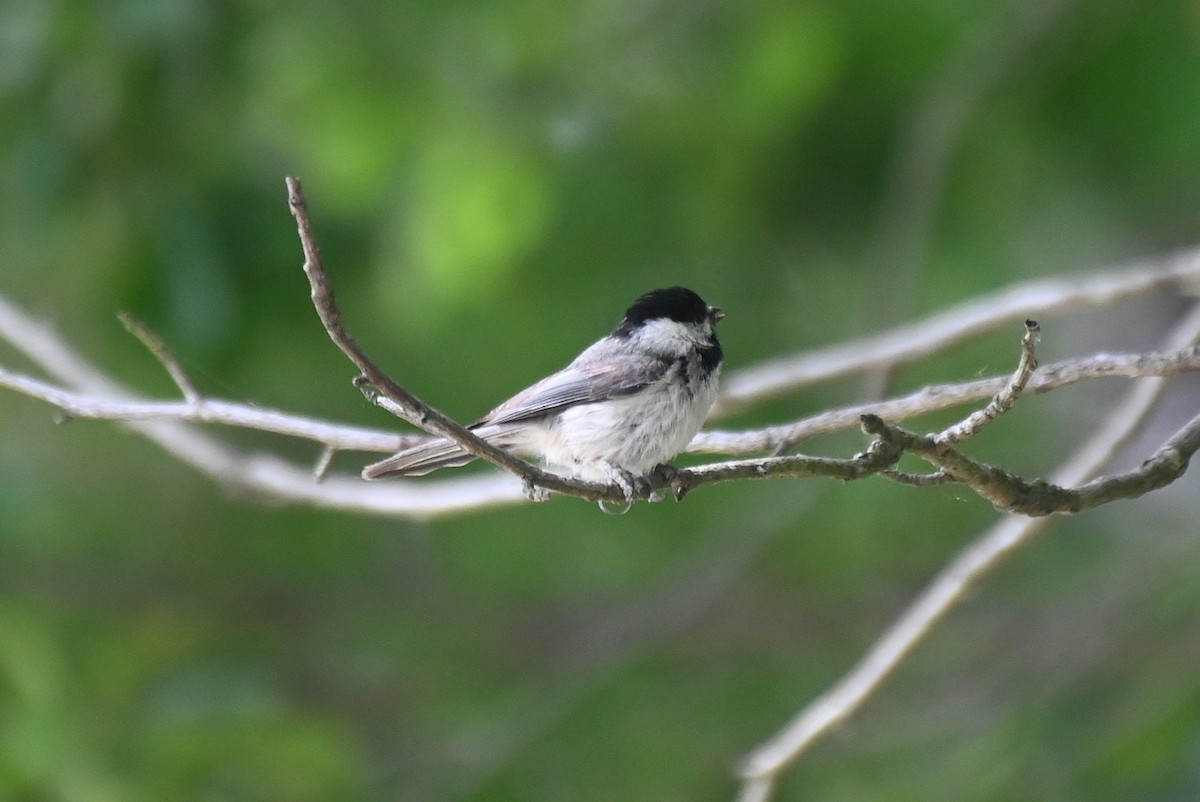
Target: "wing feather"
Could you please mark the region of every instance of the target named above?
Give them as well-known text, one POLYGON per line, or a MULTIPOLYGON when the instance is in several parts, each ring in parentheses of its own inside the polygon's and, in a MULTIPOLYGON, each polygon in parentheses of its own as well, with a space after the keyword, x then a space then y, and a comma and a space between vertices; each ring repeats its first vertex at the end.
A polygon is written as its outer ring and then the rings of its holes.
POLYGON ((601 362, 577 362, 522 391, 486 415, 473 425, 499 424, 536 418, 569 406, 592 403, 629 395, 662 379, 670 369, 673 362, 650 356, 631 354, 615 354, 601 362))

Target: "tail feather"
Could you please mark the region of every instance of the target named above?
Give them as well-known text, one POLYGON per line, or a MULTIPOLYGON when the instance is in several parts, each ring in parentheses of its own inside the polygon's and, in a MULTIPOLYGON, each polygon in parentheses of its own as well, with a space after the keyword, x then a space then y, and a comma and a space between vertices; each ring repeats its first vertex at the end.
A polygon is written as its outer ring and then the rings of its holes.
POLYGON ((363 468, 362 475, 365 479, 377 479, 389 476, 420 476, 442 468, 460 467, 472 461, 476 458, 450 441, 439 441, 434 443, 417 446, 400 452, 363 468))
MULTIPOLYGON (((421 476, 443 468, 460 467, 473 461, 477 458, 449 440, 441 439, 411 447, 363 468, 362 477, 369 480, 392 476, 421 476)), ((474 431, 476 435, 498 447, 505 448, 512 447, 524 426, 484 426, 474 431)))

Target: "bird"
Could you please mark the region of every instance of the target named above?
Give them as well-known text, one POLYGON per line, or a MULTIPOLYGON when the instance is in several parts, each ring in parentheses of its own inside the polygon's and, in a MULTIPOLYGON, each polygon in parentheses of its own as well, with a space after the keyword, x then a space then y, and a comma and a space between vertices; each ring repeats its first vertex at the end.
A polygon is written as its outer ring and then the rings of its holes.
MULTIPOLYGON (((724 355, 714 327, 726 315, 721 308, 707 304, 694 290, 676 286, 647 292, 635 300, 613 330, 584 350, 570 364, 509 398, 467 428, 480 438, 515 455, 538 460, 547 468, 586 481, 618 483, 630 501, 637 485, 657 470, 675 473, 666 463, 684 450, 701 427, 715 402, 724 355)), ((476 458, 448 439, 422 442, 363 468, 362 477, 371 480, 397 476, 421 476, 441 469, 466 465, 476 458)))

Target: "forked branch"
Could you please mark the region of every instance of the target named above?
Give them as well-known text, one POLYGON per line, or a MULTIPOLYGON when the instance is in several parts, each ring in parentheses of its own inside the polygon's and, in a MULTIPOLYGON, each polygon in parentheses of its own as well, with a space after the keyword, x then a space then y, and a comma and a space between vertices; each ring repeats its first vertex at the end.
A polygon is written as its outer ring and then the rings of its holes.
MULTIPOLYGON (((740 769, 743 780, 737 802, 768 802, 782 773, 818 741, 851 716, 881 687, 887 678, 937 624, 967 594, 972 586, 1002 563, 1005 557, 1029 542, 1045 525, 1049 518, 1006 516, 952 559, 906 609, 868 649, 862 658, 827 690, 799 711, 782 729, 747 756, 740 769)), ((1051 481, 1062 487, 1076 486, 1072 503, 1080 509, 1117 498, 1131 484, 1155 481, 1160 472, 1168 477, 1187 463, 1184 453, 1193 454, 1200 439, 1200 415, 1183 427, 1149 461, 1161 465, 1112 477, 1093 479, 1120 446, 1139 429, 1160 396, 1165 380, 1161 377, 1146 379, 1130 390, 1124 401, 1113 410, 1100 430, 1051 476, 1051 481)), ((1200 337, 1200 302, 1176 326, 1164 347, 1169 350, 1186 346, 1200 337)))

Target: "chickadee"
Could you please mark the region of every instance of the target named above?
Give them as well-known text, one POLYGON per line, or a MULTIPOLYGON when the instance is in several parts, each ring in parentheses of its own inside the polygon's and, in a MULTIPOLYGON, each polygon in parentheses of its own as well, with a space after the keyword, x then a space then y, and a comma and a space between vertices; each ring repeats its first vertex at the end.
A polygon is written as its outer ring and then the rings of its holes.
MULTIPOLYGON (((539 459, 549 467, 588 481, 615 481, 632 494, 632 482, 645 476, 684 450, 701 427, 715 401, 723 353, 714 328, 725 312, 704 302, 694 291, 681 287, 653 290, 636 300, 613 331, 586 349, 569 365, 510 398, 468 428, 491 444, 520 455, 539 459)), ((476 458, 444 438, 414 446, 364 468, 362 474, 367 480, 397 475, 423 475, 439 469, 465 465, 476 458)))

